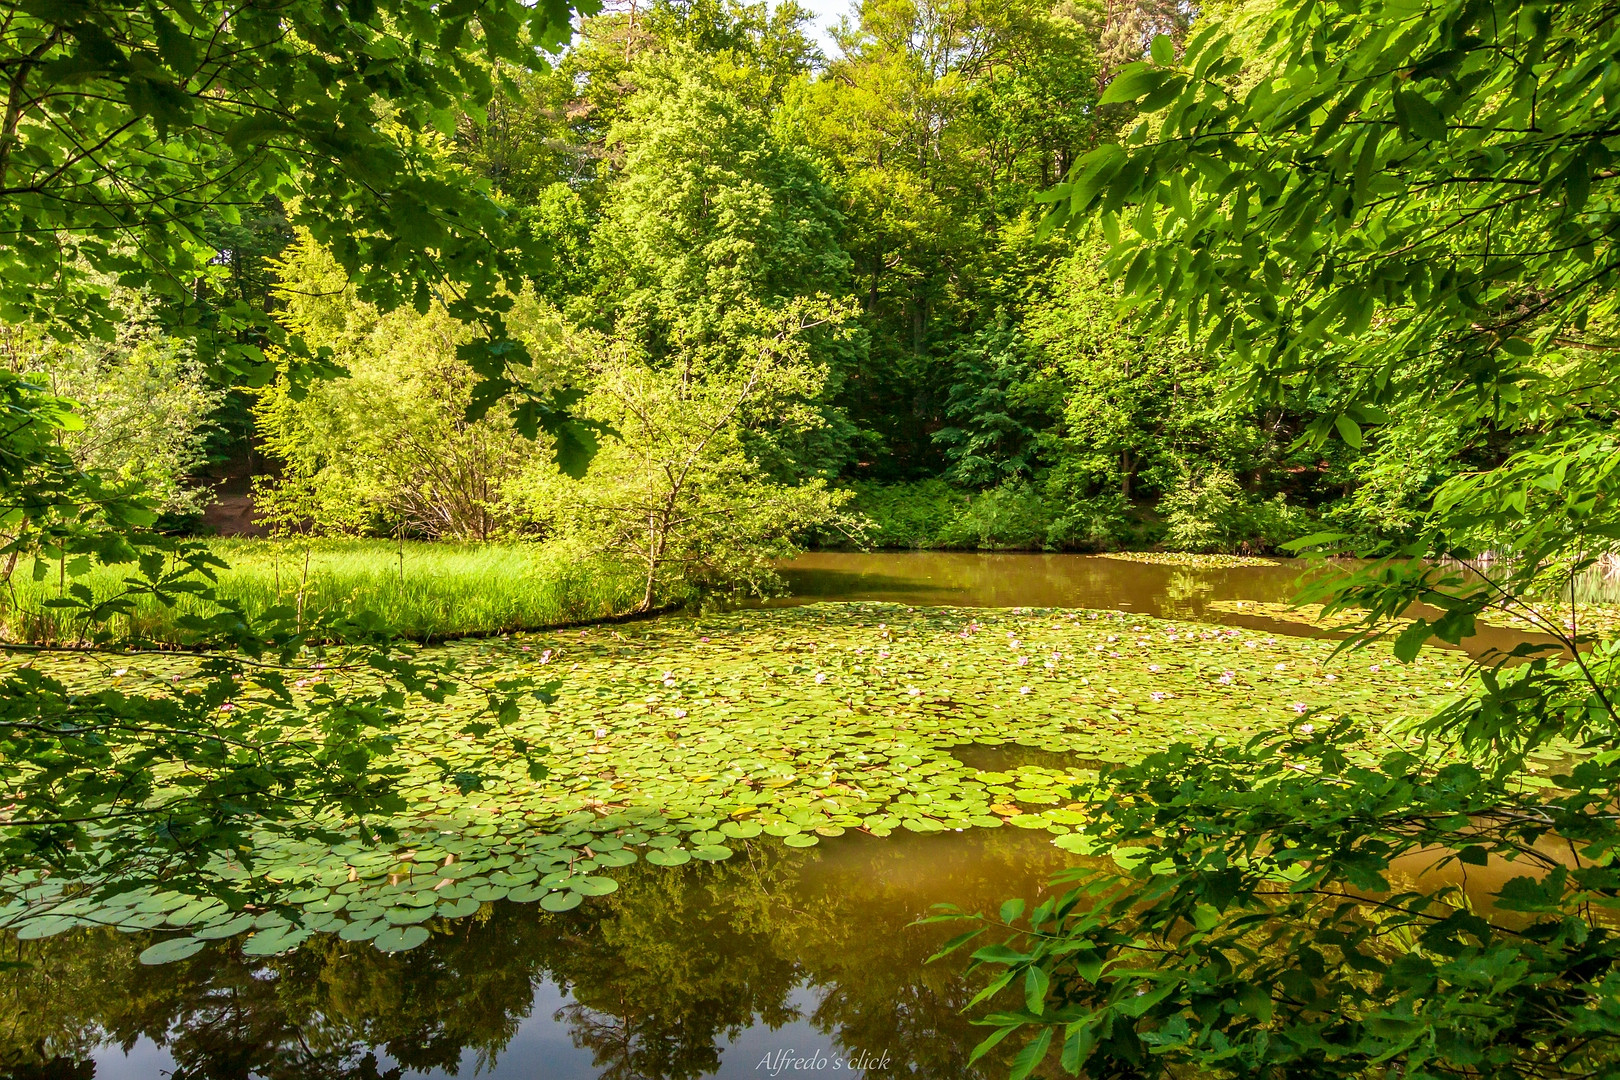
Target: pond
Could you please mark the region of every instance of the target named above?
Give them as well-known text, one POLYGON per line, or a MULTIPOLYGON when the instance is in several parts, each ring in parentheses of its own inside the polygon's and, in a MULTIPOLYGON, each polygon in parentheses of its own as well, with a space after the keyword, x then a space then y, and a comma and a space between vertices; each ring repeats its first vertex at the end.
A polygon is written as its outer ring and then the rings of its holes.
MULTIPOLYGON (((777 603, 802 603, 820 600, 875 600, 917 605, 940 604, 993 607, 1040 606, 1109 609, 1160 617, 1210 622, 1305 636, 1343 636, 1312 626, 1303 615, 1284 612, 1306 581, 1336 573, 1336 564, 1282 558, 1254 560, 1251 564, 1209 567, 1132 561, 1095 555, 953 552, 809 552, 781 568, 791 595, 777 603), (1243 606, 1263 605, 1268 614, 1244 613, 1243 606)), ((1483 624, 1464 646, 1471 655, 1505 651, 1524 641, 1551 643, 1550 636, 1483 624)), ((1582 602, 1609 604, 1620 602, 1620 579, 1591 571, 1579 583, 1582 602)), ((1432 609, 1417 606, 1412 614, 1437 615, 1432 609)))
MULTIPOLYGON (((556 657, 590 693, 538 739, 590 725, 595 740, 555 759, 557 775, 580 782, 532 795, 540 804, 570 792, 573 811, 621 799, 629 777, 673 820, 591 836, 585 825, 536 854, 510 839, 493 881, 530 882, 574 848, 601 861, 617 888, 561 911, 504 899, 505 888, 445 903, 421 944, 393 954, 325 931, 271 957, 252 956, 234 936, 156 968, 137 962, 153 934, 94 927, 6 945, 5 959, 27 965, 1 972, 0 1068, 32 1078, 500 1076, 555 1080, 842 1075, 956 1078, 1004 1075, 1015 1040, 971 1068, 966 1059, 979 1034, 961 1010, 974 991, 959 962, 923 963, 950 928, 911 926, 935 902, 988 911, 1010 896, 1036 897, 1052 871, 1081 860, 1053 843, 1067 832, 1063 793, 1074 776, 1176 737, 1284 726, 1308 708, 1355 707, 1377 717, 1439 700, 1462 666, 1455 652, 1395 670, 1384 650, 1335 672, 1323 666, 1331 646, 1306 625, 1244 614, 1236 604, 1286 601, 1301 570, 1291 565, 1190 569, 1078 556, 820 553, 785 568, 796 596, 767 610, 673 617, 636 627, 535 636, 522 655, 556 657), (682 826, 672 800, 735 819, 682 826), (697 857, 669 866, 647 861, 684 841, 697 857), (590 854, 644 844, 641 861, 590 854), (1202 622, 1247 628, 1216 633, 1202 622)), ((516 646, 466 645, 470 655, 510 659, 516 646)), ((341 887, 309 910, 341 910, 341 887)), ((541 895, 546 878, 513 894, 541 895)))

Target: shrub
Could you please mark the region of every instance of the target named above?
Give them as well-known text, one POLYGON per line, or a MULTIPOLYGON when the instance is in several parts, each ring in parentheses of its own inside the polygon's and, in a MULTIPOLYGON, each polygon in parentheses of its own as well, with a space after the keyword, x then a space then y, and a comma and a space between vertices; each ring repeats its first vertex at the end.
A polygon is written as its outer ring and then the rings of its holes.
POLYGON ((1307 521, 1304 512, 1287 504, 1281 494, 1268 501, 1247 493, 1229 471, 1216 469, 1198 478, 1184 474, 1160 504, 1166 522, 1165 545, 1171 549, 1197 552, 1250 553, 1274 550, 1278 545, 1302 533, 1307 521))

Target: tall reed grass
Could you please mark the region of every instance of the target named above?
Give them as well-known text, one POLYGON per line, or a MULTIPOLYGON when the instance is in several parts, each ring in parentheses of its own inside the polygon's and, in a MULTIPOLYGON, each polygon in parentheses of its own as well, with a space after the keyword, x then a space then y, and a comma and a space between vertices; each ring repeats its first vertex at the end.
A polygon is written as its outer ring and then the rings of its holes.
MULTIPOLYGON (((632 610, 641 598, 641 582, 632 571, 562 545, 512 544, 397 543, 384 540, 312 540, 219 539, 206 543, 230 568, 220 572, 216 594, 240 605, 250 620, 277 606, 293 608, 308 624, 326 616, 371 612, 400 634, 420 640, 508 632, 611 617, 632 610)), ((86 585, 98 599, 119 591, 134 566, 98 566, 81 575, 60 577, 57 563, 49 563, 42 580, 36 580, 26 559, 14 575, 0 630, 10 640, 42 644, 83 640, 89 628, 76 622, 72 613, 45 605, 75 583, 86 585)), ((176 643, 184 640, 175 618, 183 614, 215 614, 220 607, 185 596, 172 609, 145 597, 130 616, 116 616, 108 628, 115 637, 176 643)))

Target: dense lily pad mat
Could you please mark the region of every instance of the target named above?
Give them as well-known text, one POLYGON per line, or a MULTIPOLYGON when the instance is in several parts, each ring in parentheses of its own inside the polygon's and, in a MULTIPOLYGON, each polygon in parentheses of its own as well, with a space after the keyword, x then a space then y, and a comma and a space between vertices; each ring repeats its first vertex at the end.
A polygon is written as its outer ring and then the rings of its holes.
MULTIPOLYGON (((1329 661, 1334 643, 1118 613, 1067 609, 913 609, 887 604, 822 604, 455 645, 458 662, 472 670, 548 669, 564 680, 561 699, 516 721, 517 733, 551 749, 551 775, 537 782, 465 734, 456 703, 400 732, 409 810, 396 821, 403 844, 381 851, 355 840, 332 848, 282 843, 257 873, 221 862, 216 872, 263 899, 262 911, 232 913, 222 901, 149 887, 113 896, 75 896, 74 884, 12 880, 13 903, 0 913, 27 938, 91 923, 185 931, 148 949, 148 962, 182 959, 206 940, 251 931, 246 950, 278 953, 323 930, 397 951, 422 943, 429 919, 470 915, 484 903, 511 898, 561 912, 617 887, 608 870, 640 860, 659 866, 729 858, 737 841, 764 835, 798 847, 857 828, 879 835, 1010 825, 1063 835, 1083 820, 1077 796, 1099 767, 1133 760, 1177 741, 1237 740, 1294 726, 1307 731, 1338 715, 1359 718, 1372 734, 1360 751, 1372 759, 1409 742, 1400 722, 1430 713, 1458 690, 1464 659, 1440 652, 1400 665, 1379 645, 1329 661), (1074 767, 1026 765, 994 772, 965 765, 950 750, 967 745, 1014 745, 1074 755, 1074 767), (455 778, 476 773, 488 777, 480 790, 464 792, 455 778)), ((172 661, 154 661, 148 676, 174 678, 172 661)))
POLYGON ((1210 569, 1250 566, 1272 567, 1281 565, 1278 561, 1264 557, 1184 552, 1104 552, 1097 557, 1146 564, 1191 567, 1210 569))

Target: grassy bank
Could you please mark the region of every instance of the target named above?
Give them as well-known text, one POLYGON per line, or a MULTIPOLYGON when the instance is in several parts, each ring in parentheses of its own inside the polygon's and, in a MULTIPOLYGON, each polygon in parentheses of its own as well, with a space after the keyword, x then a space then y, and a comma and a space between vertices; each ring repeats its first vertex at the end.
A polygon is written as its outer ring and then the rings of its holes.
MULTIPOLYGON (((305 621, 364 610, 374 613, 402 634, 420 639, 532 629, 613 616, 630 610, 640 598, 641 581, 627 570, 560 545, 419 543, 366 540, 281 541, 257 539, 209 540, 208 547, 230 566, 219 574, 218 595, 239 605, 251 619, 278 605, 302 611, 305 621)), ((40 643, 75 641, 86 629, 46 603, 74 584, 84 584, 98 598, 118 592, 132 566, 96 567, 83 575, 60 578, 58 564, 50 563, 44 579, 35 581, 27 564, 19 568, 4 615, 3 632, 8 639, 40 643)), ((173 609, 144 599, 130 617, 117 617, 111 625, 114 634, 170 642, 182 640, 175 619, 182 614, 213 614, 219 607, 183 597, 173 609)))

